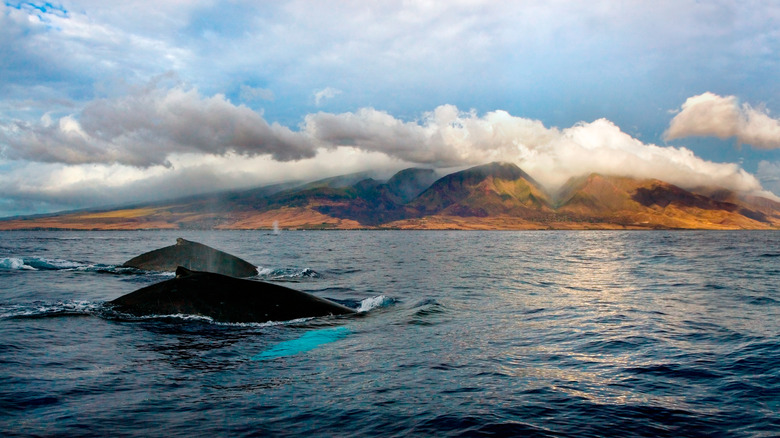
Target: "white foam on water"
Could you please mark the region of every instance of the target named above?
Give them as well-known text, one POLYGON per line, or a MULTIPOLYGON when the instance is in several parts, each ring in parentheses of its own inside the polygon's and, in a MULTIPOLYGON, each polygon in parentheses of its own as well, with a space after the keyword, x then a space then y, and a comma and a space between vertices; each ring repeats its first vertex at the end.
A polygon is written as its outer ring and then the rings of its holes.
POLYGON ((142 316, 134 317, 134 319, 144 320, 153 319, 177 319, 185 321, 196 321, 201 322, 214 323, 213 318, 206 316, 201 315, 185 314, 155 314, 151 315, 146 315, 142 316))
POLYGON ((92 272, 122 274, 132 274, 147 275, 151 274, 166 277, 175 277, 175 272, 161 272, 140 270, 135 268, 116 265, 59 259, 55 259, 36 256, 26 256, 22 257, 0 257, 0 270, 33 271, 67 271, 92 272))
POLYGON ((273 270, 269 269, 270 268, 257 267, 257 276, 267 276, 273 273, 273 270))
POLYGON ((13 270, 35 270, 35 268, 26 264, 22 258, 10 257, 5 258, 0 258, 0 269, 13 270))
POLYGON ((173 319, 188 322, 199 322, 222 326, 239 327, 247 327, 258 328, 278 326, 300 324, 315 319, 310 317, 284 321, 250 322, 228 322, 216 321, 211 317, 202 315, 186 314, 156 314, 137 316, 120 312, 115 312, 115 315, 120 315, 122 319, 133 320, 160 320, 173 319))
POLYGON ((361 301, 360 305, 357 310, 358 313, 368 312, 376 308, 389 306, 396 302, 391 298, 384 295, 379 296, 367 298, 361 301))
POLYGON ((261 267, 257 267, 258 272, 257 277, 271 280, 278 279, 310 278, 316 278, 320 277, 319 273, 310 268, 282 268, 274 269, 261 267))
POLYGON ((17 270, 83 270, 88 268, 92 265, 81 262, 58 259, 52 259, 41 257, 34 257, 12 257, 0 258, 0 269, 17 270))
POLYGON ((234 327, 249 327, 258 328, 300 324, 315 319, 312 317, 307 317, 305 318, 300 318, 292 320, 284 321, 251 322, 214 322, 215 325, 229 326, 234 327))
POLYGON ((89 265, 80 262, 58 259, 51 259, 39 257, 33 257, 26 260, 26 263, 38 269, 59 270, 71 270, 83 268, 89 265))
POLYGON ((2 306, 0 308, 0 318, 37 317, 57 316, 66 315, 87 315, 96 313, 102 309, 102 304, 88 301, 62 301, 53 303, 43 302, 36 302, 24 304, 17 304, 2 306))

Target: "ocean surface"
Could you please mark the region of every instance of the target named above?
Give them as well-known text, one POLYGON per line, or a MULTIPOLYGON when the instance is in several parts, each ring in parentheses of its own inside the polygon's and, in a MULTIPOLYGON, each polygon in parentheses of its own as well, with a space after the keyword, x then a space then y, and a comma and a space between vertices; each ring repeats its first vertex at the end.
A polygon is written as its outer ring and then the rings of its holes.
POLYGON ((780 436, 780 232, 582 231, 484 232, 414 231, 237 231, 41 232, 0 232, 0 435, 7 436, 700 436, 747 437, 780 436), (174 275, 119 267, 124 261, 147 251, 174 244, 177 237, 197 241, 233 254, 262 267, 257 278, 327 297, 362 311, 355 316, 318 318, 266 324, 224 324, 185 315, 133 318, 113 312, 104 302, 174 275))

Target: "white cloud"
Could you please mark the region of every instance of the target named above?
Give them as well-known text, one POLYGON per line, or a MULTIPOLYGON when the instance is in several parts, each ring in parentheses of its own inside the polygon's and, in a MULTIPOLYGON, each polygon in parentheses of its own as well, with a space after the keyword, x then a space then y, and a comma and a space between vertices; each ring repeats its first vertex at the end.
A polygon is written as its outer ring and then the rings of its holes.
POLYGON ((307 115, 298 132, 277 124, 268 124, 260 114, 244 106, 235 106, 220 95, 205 98, 195 90, 177 86, 166 90, 152 86, 121 98, 96 100, 87 105, 81 113, 54 120, 47 118, 35 124, 17 122, 0 126, 0 145, 4 144, 5 158, 76 165, 90 163, 155 168, 162 166, 198 167, 197 161, 181 162, 181 156, 191 156, 208 163, 219 157, 266 157, 265 164, 312 159, 323 152, 351 148, 363 154, 381 154, 399 162, 442 167, 474 165, 498 160, 517 163, 539 181, 551 188, 559 186, 569 178, 592 172, 643 178, 656 178, 687 188, 714 185, 738 191, 758 193, 763 189, 757 179, 733 163, 716 163, 699 158, 686 148, 665 147, 644 143, 623 132, 612 122, 602 119, 562 129, 545 127, 540 121, 513 116, 505 111, 492 111, 480 116, 474 111, 464 112, 451 105, 442 105, 415 121, 403 121, 385 112, 370 108, 339 114, 321 112, 307 115))
POLYGON ((327 88, 314 92, 315 106, 320 106, 324 100, 333 98, 342 92, 341 90, 330 87, 325 87, 327 88))
POLYGON ((672 120, 664 137, 669 140, 695 136, 712 136, 724 139, 734 137, 740 143, 750 144, 755 147, 765 149, 773 149, 780 148, 780 119, 771 118, 767 111, 754 108, 747 103, 740 105, 736 96, 727 96, 723 97, 709 92, 700 95, 688 98, 682 106, 680 111, 672 120))
POLYGON ((0 217, 12 214, 29 214, 35 212, 65 210, 87 207, 121 205, 162 200, 223 190, 254 187, 282 182, 311 180, 349 173, 376 170, 386 174, 409 166, 384 154, 358 151, 352 148, 339 148, 331 150, 320 150, 317 157, 280 163, 267 156, 246 157, 230 153, 225 155, 175 154, 169 157, 170 167, 156 166, 145 168, 132 167, 116 164, 91 164, 69 165, 58 163, 23 163, 10 170, 6 169, 0 173, 0 217), (40 175, 36 179, 29 175, 40 175))
POLYGON ((602 119, 589 123, 581 123, 567 129, 547 128, 540 121, 512 116, 504 111, 493 111, 479 117, 474 111, 462 112, 452 105, 444 105, 427 114, 418 122, 404 122, 386 113, 369 108, 353 113, 336 114, 320 113, 307 116, 303 130, 312 140, 325 147, 344 145, 368 151, 379 151, 407 162, 438 166, 473 165, 498 160, 517 163, 541 183, 553 188, 561 185, 569 178, 593 172, 604 174, 659 179, 687 188, 712 185, 743 192, 759 193, 762 189, 757 179, 733 163, 716 163, 699 158, 686 148, 664 147, 644 143, 623 132, 609 120, 602 119))
POLYGON ((303 130, 308 136, 321 145, 344 145, 370 151, 379 151, 406 161, 444 167, 469 164, 479 164, 500 159, 516 158, 517 142, 522 141, 535 144, 549 141, 557 130, 549 130, 538 121, 510 116, 506 111, 496 111, 488 113, 483 117, 478 117, 474 111, 465 113, 450 105, 443 105, 424 115, 420 122, 404 122, 385 112, 369 108, 364 108, 354 113, 333 114, 320 112, 306 117, 303 130))
POLYGON ((233 105, 222 95, 204 97, 195 90, 176 87, 167 90, 151 86, 120 98, 95 100, 86 105, 79 115, 64 116, 54 123, 49 116, 36 123, 17 121, 0 126, 0 146, 4 144, 5 157, 10 159, 73 164, 92 163, 113 163, 143 167, 169 164, 168 159, 171 154, 192 152, 219 155, 230 153, 248 156, 269 155, 278 161, 295 160, 314 156, 315 151, 308 141, 299 134, 279 124, 268 124, 261 115, 242 105, 233 105))

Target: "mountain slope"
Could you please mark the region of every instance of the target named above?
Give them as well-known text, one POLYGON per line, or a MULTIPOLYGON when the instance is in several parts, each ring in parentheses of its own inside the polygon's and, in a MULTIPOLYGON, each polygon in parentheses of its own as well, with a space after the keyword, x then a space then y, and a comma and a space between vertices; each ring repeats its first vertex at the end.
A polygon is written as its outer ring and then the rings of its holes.
POLYGON ((323 214, 344 219, 353 220, 363 225, 370 226, 376 226, 404 218, 407 213, 403 206, 431 185, 437 177, 432 169, 424 169, 413 168, 403 170, 394 175, 387 183, 382 183, 373 179, 365 179, 355 184, 351 187, 356 196, 349 202, 334 204, 314 206, 315 210, 323 214))
POLYGON ((485 217, 499 215, 509 215, 526 218, 534 218, 551 211, 551 204, 548 196, 533 179, 514 164, 504 163, 492 163, 475 167, 448 175, 440 179, 407 205, 408 211, 415 216, 440 215, 466 217, 485 217))
POLYGON ((191 197, 116 209, 90 210, 0 220, 0 230, 17 229, 269 229, 276 223, 283 228, 332 229, 374 228, 431 229, 642 229, 665 228, 710 229, 780 229, 780 203, 766 198, 742 195, 719 188, 704 187, 691 191, 658 180, 608 176, 593 174, 571 179, 552 198, 537 182, 513 163, 490 163, 450 174, 438 179, 431 169, 408 169, 401 171, 385 182, 355 174, 302 184, 280 185, 191 197))
POLYGON ((388 194, 392 197, 392 200, 398 204, 406 204, 415 198, 432 185, 438 178, 436 173, 433 169, 411 168, 400 171, 387 181, 386 186, 388 194))
POLYGON ((597 223, 609 223, 627 226, 643 226, 667 228, 698 228, 719 229, 742 228, 765 228, 780 225, 780 221, 773 221, 770 216, 750 208, 747 204, 739 205, 733 202, 722 201, 688 191, 676 186, 654 179, 639 180, 630 178, 592 174, 588 176, 571 180, 563 187, 558 196, 557 215, 564 215, 564 220, 597 223))

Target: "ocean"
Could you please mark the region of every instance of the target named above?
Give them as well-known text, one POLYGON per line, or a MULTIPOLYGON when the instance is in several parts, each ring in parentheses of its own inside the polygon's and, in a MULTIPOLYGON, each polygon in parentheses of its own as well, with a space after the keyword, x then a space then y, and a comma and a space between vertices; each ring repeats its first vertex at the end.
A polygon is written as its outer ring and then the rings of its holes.
POLYGON ((23 436, 667 436, 780 437, 780 232, 648 231, 541 231, 517 232, 411 231, 150 231, 78 232, 0 232, 0 436, 23 436), (177 237, 204 243, 260 266, 258 278, 326 297, 360 310, 357 315, 257 324, 224 324, 184 314, 134 318, 113 312, 104 302, 174 275, 120 267, 124 261, 145 252, 174 244, 177 237))

